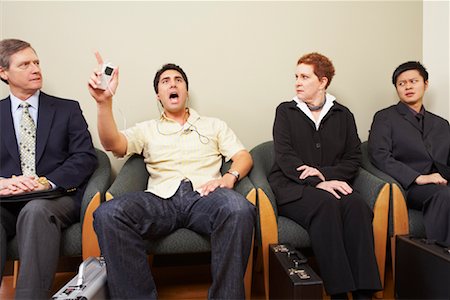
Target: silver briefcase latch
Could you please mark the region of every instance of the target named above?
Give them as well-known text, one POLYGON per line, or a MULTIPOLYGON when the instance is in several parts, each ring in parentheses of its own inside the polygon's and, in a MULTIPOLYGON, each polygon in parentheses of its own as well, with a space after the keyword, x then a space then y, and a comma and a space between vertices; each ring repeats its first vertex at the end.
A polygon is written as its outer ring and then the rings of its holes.
POLYGON ((312 278, 308 274, 304 269, 300 269, 290 268, 288 269, 290 277, 291 276, 296 275, 301 279, 304 280, 312 278))

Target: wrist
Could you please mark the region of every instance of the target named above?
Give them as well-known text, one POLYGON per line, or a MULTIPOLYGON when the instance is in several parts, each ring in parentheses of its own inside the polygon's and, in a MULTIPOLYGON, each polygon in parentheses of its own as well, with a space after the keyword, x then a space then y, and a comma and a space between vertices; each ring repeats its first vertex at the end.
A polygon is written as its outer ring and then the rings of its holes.
POLYGON ((51 184, 50 183, 46 177, 39 177, 39 178, 35 180, 44 187, 46 188, 44 189, 49 189, 51 188, 51 184))
POLYGON ((235 182, 239 181, 240 177, 240 173, 238 171, 234 170, 231 170, 231 169, 227 171, 227 174, 229 174, 233 176, 233 178, 234 176, 236 180, 235 182))
POLYGON ((234 181, 232 181, 233 183, 233 187, 239 180, 240 174, 236 171, 231 171, 231 170, 224 174, 226 175, 223 176, 226 176, 232 179, 234 181))

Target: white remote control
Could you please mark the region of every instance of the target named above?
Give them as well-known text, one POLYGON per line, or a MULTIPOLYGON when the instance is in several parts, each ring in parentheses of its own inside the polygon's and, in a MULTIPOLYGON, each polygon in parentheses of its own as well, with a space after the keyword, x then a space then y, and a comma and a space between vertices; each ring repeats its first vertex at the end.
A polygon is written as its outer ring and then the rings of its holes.
POLYGON ((108 62, 109 63, 104 63, 102 66, 102 70, 100 78, 101 78, 101 82, 98 88, 104 90, 108 89, 108 86, 115 68, 112 64, 108 62))

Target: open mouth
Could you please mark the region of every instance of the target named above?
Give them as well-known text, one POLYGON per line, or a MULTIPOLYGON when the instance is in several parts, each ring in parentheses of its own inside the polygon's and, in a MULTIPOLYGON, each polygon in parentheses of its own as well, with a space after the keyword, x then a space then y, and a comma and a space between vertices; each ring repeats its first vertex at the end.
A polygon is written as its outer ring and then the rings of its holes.
POLYGON ((173 99, 178 98, 178 93, 174 92, 169 95, 169 99, 173 99))

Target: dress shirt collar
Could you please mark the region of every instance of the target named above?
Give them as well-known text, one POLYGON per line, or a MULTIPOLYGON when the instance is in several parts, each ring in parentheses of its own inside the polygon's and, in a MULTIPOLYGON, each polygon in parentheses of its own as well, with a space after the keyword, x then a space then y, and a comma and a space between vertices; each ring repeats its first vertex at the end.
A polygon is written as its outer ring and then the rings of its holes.
MULTIPOLYGON (((187 112, 189 115, 189 116, 186 122, 183 127, 186 126, 191 126, 200 119, 200 116, 194 109, 187 107, 187 112)), ((159 120, 162 124, 167 123, 165 124, 176 123, 176 121, 166 116, 165 112, 162 112, 159 120)))
POLYGON ((404 103, 402 101, 401 104, 407 107, 409 111, 414 115, 412 116, 418 116, 416 115, 421 114, 423 117, 425 114, 425 109, 423 105, 422 105, 420 110, 419 111, 419 112, 416 111, 404 103))
POLYGON ((328 93, 326 93, 325 98, 326 98, 326 102, 323 107, 320 113, 318 120, 316 121, 313 116, 311 112, 305 102, 304 102, 296 96, 294 96, 293 100, 297 103, 297 107, 305 113, 305 115, 313 121, 317 131, 319 127, 322 120, 334 104, 336 97, 328 93))
MULTIPOLYGON (((38 109, 39 99, 40 91, 38 90, 31 96, 27 99, 26 98, 25 102, 29 103, 31 108, 38 109)), ((11 93, 10 92, 11 106, 12 110, 15 111, 18 109, 20 104, 24 102, 25 101, 18 98, 11 93)))

